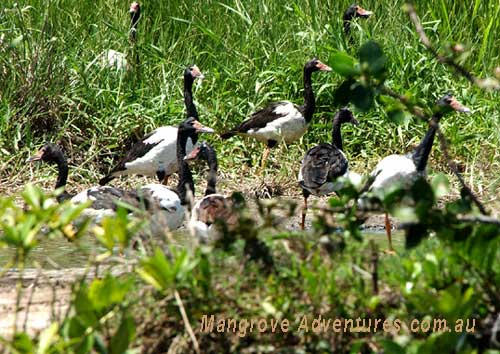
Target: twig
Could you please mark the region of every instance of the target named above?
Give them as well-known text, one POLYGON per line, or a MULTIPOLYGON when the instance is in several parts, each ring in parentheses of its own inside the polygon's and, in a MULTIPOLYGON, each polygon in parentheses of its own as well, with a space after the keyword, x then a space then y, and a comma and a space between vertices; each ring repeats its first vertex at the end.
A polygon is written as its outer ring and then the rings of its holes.
POLYGON ((468 187, 458 169, 454 161, 451 160, 448 151, 447 146, 446 139, 442 133, 438 125, 438 129, 437 131, 441 149, 448 166, 459 181, 461 185, 463 190, 467 193, 483 215, 489 215, 485 208, 469 187, 468 187))
POLYGON ((189 335, 193 343, 194 348, 195 352, 199 354, 200 352, 199 345, 191 326, 184 307, 181 299, 179 294, 177 290, 174 290, 174 295, 178 305, 185 327, 185 328, 189 335))
POLYGON ((452 67, 456 72, 464 77, 472 83, 482 88, 486 88, 496 90, 500 90, 500 83, 496 80, 492 78, 486 79, 478 79, 462 66, 457 63, 451 58, 446 57, 440 54, 432 45, 424 30, 420 20, 413 5, 410 1, 407 1, 406 6, 406 11, 414 25, 417 33, 419 36, 422 43, 431 54, 441 63, 452 67))
POLYGON ((401 95, 384 85, 384 86, 381 87, 381 93, 385 94, 400 101, 400 102, 404 104, 409 111, 419 118, 423 120, 428 121, 429 119, 424 113, 423 109, 421 107, 415 106, 410 104, 408 97, 401 95))
POLYGON ((495 225, 500 227, 500 220, 495 218, 483 215, 480 215, 476 216, 466 216, 457 218, 457 220, 461 222, 476 223, 488 224, 495 225))

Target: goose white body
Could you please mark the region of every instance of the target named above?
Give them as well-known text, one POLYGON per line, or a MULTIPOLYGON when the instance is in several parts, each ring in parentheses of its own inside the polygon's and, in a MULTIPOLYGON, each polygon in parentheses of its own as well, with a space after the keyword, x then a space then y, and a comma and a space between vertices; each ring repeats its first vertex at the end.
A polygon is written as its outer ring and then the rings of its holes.
POLYGON ((389 155, 380 161, 372 172, 370 176, 376 176, 370 188, 372 190, 384 189, 396 183, 411 183, 418 175, 414 161, 410 157, 402 155, 389 155))
POLYGON ((170 230, 178 229, 182 224, 184 220, 185 214, 184 208, 177 193, 163 185, 159 184, 149 184, 142 187, 140 190, 149 192, 154 199, 158 202, 159 209, 152 212, 152 222, 157 224, 166 226, 170 230))
POLYGON ((304 135, 308 128, 309 124, 305 119, 302 113, 294 103, 284 101, 277 105, 273 111, 278 116, 282 116, 269 122, 263 128, 252 128, 242 135, 250 136, 260 141, 265 142, 272 140, 279 142, 284 141, 288 144, 294 142, 304 135))
POLYGON ((128 63, 126 58, 126 54, 123 53, 112 49, 109 49, 103 53, 102 56, 104 66, 108 68, 113 68, 117 70, 121 70, 129 68, 128 67, 128 63))
MULTIPOLYGON (((177 147, 177 128, 172 126, 165 126, 157 129, 145 139, 142 142, 147 145, 150 144, 157 144, 144 155, 125 163, 125 170, 116 171, 111 174, 114 176, 134 174, 148 176, 155 176, 157 171, 163 170, 168 177, 178 171, 177 156, 176 157, 177 147)), ((193 149, 193 144, 191 138, 188 138, 185 151, 189 154, 193 149)))

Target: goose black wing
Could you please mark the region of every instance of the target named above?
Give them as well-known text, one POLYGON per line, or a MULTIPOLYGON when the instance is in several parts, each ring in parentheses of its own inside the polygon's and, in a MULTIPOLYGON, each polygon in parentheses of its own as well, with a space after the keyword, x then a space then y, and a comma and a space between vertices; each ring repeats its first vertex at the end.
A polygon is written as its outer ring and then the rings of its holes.
POLYGON ((242 122, 235 130, 236 132, 245 133, 249 131, 249 130, 263 128, 269 123, 277 119, 284 117, 289 114, 289 113, 279 108, 289 105, 295 109, 300 109, 294 105, 287 101, 281 101, 272 103, 252 114, 250 118, 242 122))
POLYGON ((121 188, 110 187, 104 186, 105 187, 92 188, 87 191, 88 198, 92 201, 92 209, 104 209, 117 210, 118 206, 122 205, 123 206, 127 204, 134 208, 144 209, 149 210, 151 202, 151 197, 140 192, 121 189, 121 188))
POLYGON ((348 168, 348 162, 342 151, 330 144, 320 144, 310 149, 306 154, 303 160, 301 168, 302 176, 304 185, 313 188, 317 188, 334 179, 341 176, 347 172, 348 168))
POLYGON ((164 139, 157 139, 156 141, 152 141, 146 142, 150 138, 158 131, 154 131, 149 134, 145 136, 142 140, 137 142, 129 149, 125 155, 110 172, 111 173, 118 171, 122 171, 126 169, 125 166, 126 163, 133 161, 144 156, 156 146, 161 143, 164 139))

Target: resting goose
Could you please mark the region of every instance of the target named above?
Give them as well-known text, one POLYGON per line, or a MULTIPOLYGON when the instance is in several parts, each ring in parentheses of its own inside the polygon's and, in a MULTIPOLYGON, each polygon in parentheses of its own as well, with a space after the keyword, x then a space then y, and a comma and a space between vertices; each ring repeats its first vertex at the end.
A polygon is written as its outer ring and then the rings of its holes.
POLYGON ((250 118, 244 121, 233 129, 221 134, 221 139, 227 139, 235 135, 240 135, 250 137, 266 143, 267 146, 262 158, 262 170, 265 166, 265 163, 269 153, 269 149, 275 147, 279 142, 283 141, 288 144, 297 140, 305 133, 311 122, 315 109, 315 100, 311 78, 313 72, 318 71, 331 71, 331 68, 315 58, 305 64, 303 76, 304 84, 304 104, 299 106, 287 101, 274 102, 262 109, 252 114, 250 118))
MULTIPOLYGON (((177 133, 177 127, 171 126, 162 126, 147 135, 140 141, 134 144, 131 148, 125 155, 109 173, 109 174, 99 181, 99 185, 105 185, 113 179, 122 175, 130 175, 135 174, 149 176, 156 176, 161 183, 167 184, 169 176, 176 172, 178 168, 176 155, 177 133)), ((195 120, 199 118, 193 101, 192 90, 193 81, 197 78, 203 79, 204 76, 196 65, 192 65, 185 70, 184 75, 184 99, 187 115, 195 120)), ((204 127, 197 121, 198 126, 189 137, 187 143, 187 151, 190 152, 197 140, 198 134, 203 132, 212 133, 212 129, 204 127)))
POLYGON ((195 147, 191 153, 185 157, 185 161, 200 160, 206 160, 209 167, 205 196, 197 202, 196 202, 191 211, 191 217, 189 223, 189 228, 192 235, 197 237, 200 241, 204 243, 217 237, 221 231, 213 227, 218 220, 223 222, 230 232, 238 224, 238 213, 233 210, 233 206, 235 202, 232 197, 225 196, 216 192, 217 172, 217 159, 215 151, 208 143, 202 142, 199 146, 195 147))
POLYGON ((348 166, 348 161, 343 151, 343 147, 341 133, 341 125, 344 123, 359 124, 349 109, 345 108, 335 114, 333 121, 332 138, 332 143, 323 143, 315 146, 309 149, 303 159, 298 178, 298 182, 302 189, 304 198, 304 204, 302 213, 301 228, 303 231, 305 227, 305 219, 308 207, 307 202, 308 197, 312 194, 318 196, 327 195, 342 188, 344 183, 337 181, 339 177, 349 177, 350 174, 348 166))
MULTIPOLYGON (((73 203, 77 204, 91 201, 92 205, 84 210, 83 215, 93 217, 98 221, 105 216, 113 215, 120 203, 125 203, 137 208, 143 207, 148 210, 158 209, 165 210, 169 213, 178 214, 180 205, 171 200, 159 189, 151 185, 145 186, 137 191, 130 191, 118 188, 107 186, 95 186, 84 190, 75 195, 68 193, 65 189, 68 176, 68 166, 66 158, 60 147, 52 143, 47 143, 34 155, 28 159, 29 162, 40 161, 57 164, 58 174, 55 189, 63 188, 63 190, 57 197, 58 202, 69 200, 73 203)), ((173 227, 177 222, 172 222, 173 227)), ((181 223, 183 216, 181 215, 181 223)))
MULTIPOLYGON (((418 176, 425 176, 428 159, 438 127, 441 118, 447 113, 454 111, 465 113, 470 113, 470 109, 464 106, 449 92, 436 102, 436 107, 435 112, 430 120, 428 130, 419 145, 411 152, 405 155, 390 155, 382 159, 376 166, 370 175, 373 180, 368 190, 376 194, 382 192, 394 184, 400 184, 404 187, 410 187, 418 176)), ((390 220, 387 212, 385 212, 385 223, 386 231, 389 243, 389 251, 393 252, 390 220)), ((359 204, 363 209, 366 205, 370 205, 370 201, 365 198, 361 198, 359 204)))
POLYGON ((373 14, 373 12, 372 11, 368 11, 364 9, 360 6, 356 4, 352 4, 354 5, 349 6, 347 10, 345 12, 343 16, 343 23, 344 33, 345 37, 349 39, 349 41, 352 41, 352 37, 350 36, 351 22, 354 18, 367 18, 373 14))

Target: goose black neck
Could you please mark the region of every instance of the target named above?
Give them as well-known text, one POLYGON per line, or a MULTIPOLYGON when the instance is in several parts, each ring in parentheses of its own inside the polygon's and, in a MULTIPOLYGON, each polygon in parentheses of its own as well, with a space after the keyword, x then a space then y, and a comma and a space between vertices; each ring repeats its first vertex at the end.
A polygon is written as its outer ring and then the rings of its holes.
POLYGON ((216 193, 216 189, 217 175, 218 166, 216 154, 213 148, 209 148, 207 154, 207 163, 209 167, 209 171, 207 179, 207 187, 205 192, 205 196, 216 193))
POLYGON ((198 121, 198 113, 195 105, 193 99, 192 88, 194 80, 191 74, 186 74, 184 80, 184 101, 186 109, 187 117, 193 117, 197 119, 198 121))
POLYGON ((344 35, 350 39, 348 40, 352 40, 352 37, 350 36, 351 28, 351 19, 345 19, 345 17, 343 23, 344 35))
POLYGON ((131 20, 130 25, 130 39, 133 43, 134 42, 136 41, 137 25, 139 20, 140 14, 140 10, 133 12, 130 13, 131 20))
MULTIPOLYGON (((56 190, 61 187, 64 188, 67 183, 68 173, 68 165, 66 159, 64 155, 61 151, 55 152, 55 158, 54 162, 56 163, 58 171, 58 175, 54 189, 56 190)), ((71 199, 72 195, 68 193, 63 189, 61 194, 57 195, 56 200, 60 203, 66 200, 71 199)))
POLYGON ((60 152, 56 154, 55 160, 54 162, 56 163, 58 171, 58 175, 55 186, 55 190, 66 185, 68 176, 68 165, 66 160, 62 152, 60 152))
POLYGON ((305 120, 309 123, 313 116, 315 109, 315 99, 313 90, 312 85, 312 80, 311 78, 312 74, 311 70, 305 68, 304 71, 304 78, 303 76, 304 82, 304 116, 305 120))
POLYGON ((177 140, 177 158, 179 173, 179 180, 177 189, 182 205, 188 204, 187 195, 189 189, 194 196, 195 191, 193 178, 189 167, 187 163, 184 159, 186 155, 186 144, 189 137, 189 133, 179 128, 177 140))
POLYGON ((427 164, 434 140, 438 127, 439 122, 442 116, 442 114, 438 112, 433 115, 429 123, 429 127, 427 131, 420 144, 414 150, 412 158, 418 172, 424 172, 427 164))
POLYGON ((341 134, 341 126, 340 115, 337 114, 334 119, 333 123, 332 136, 332 144, 340 150, 343 150, 343 144, 341 134))

